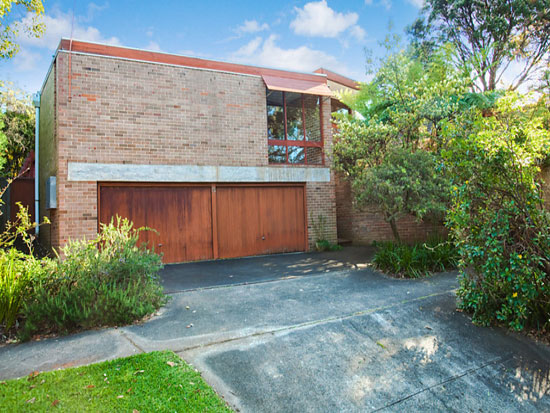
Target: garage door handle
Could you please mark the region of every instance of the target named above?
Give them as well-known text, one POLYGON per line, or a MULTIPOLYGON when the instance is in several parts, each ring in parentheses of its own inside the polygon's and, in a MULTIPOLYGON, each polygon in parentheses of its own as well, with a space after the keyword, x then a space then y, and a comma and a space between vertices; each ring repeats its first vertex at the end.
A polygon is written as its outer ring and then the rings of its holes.
POLYGON ((158 247, 162 247, 163 245, 164 244, 160 243, 159 242, 158 247))
POLYGON ((262 236, 262 240, 265 240, 265 236, 262 236))

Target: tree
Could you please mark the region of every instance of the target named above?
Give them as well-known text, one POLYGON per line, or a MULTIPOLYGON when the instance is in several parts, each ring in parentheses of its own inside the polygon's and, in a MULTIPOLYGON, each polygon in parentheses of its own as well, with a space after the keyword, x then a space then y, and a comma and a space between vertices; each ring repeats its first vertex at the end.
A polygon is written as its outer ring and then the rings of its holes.
POLYGON ((20 170, 25 159, 34 147, 35 119, 35 113, 32 105, 30 96, 26 93, 0 81, 0 176, 7 177, 16 177, 20 170))
POLYGON ((511 66, 520 64, 519 71, 511 82, 510 89, 515 90, 526 81, 533 80, 537 73, 549 58, 550 36, 550 5, 548 0, 501 0, 497 1, 477 0, 426 0, 424 15, 408 29, 413 44, 429 47, 433 44, 448 41, 454 44, 460 64, 474 72, 479 82, 478 86, 482 91, 495 90, 502 79, 504 74, 511 66))
POLYGON ((17 37, 21 31, 32 37, 41 37, 44 32, 44 25, 42 22, 42 17, 44 13, 44 9, 42 0, 0 0, 0 58, 10 58, 16 55, 19 50, 19 46, 16 42, 17 37), (14 19, 16 9, 21 9, 27 13, 24 19, 18 20, 14 19))
POLYGON ((452 50, 446 46, 435 51, 429 60, 414 57, 410 52, 393 52, 381 60, 380 66, 371 82, 362 85, 358 94, 339 96, 346 104, 362 115, 361 119, 343 115, 337 122, 338 128, 333 149, 334 166, 350 180, 355 198, 359 205, 368 205, 382 212, 392 231, 396 241, 401 241, 396 222, 404 214, 413 214, 420 219, 429 216, 442 218, 448 193, 445 171, 439 168, 436 156, 442 145, 440 130, 440 123, 460 110, 461 98, 470 83, 451 63, 452 50))

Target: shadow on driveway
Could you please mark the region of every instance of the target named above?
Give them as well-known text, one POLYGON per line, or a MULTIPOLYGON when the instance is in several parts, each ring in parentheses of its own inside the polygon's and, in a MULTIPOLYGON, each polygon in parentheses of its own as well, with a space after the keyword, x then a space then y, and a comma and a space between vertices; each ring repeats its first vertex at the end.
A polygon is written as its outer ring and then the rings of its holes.
POLYGON ((227 285, 246 284, 315 275, 338 271, 364 269, 373 257, 374 253, 374 247, 358 246, 349 246, 340 251, 280 254, 267 256, 261 256, 232 259, 218 260, 166 265, 161 275, 166 294, 203 288, 227 285))

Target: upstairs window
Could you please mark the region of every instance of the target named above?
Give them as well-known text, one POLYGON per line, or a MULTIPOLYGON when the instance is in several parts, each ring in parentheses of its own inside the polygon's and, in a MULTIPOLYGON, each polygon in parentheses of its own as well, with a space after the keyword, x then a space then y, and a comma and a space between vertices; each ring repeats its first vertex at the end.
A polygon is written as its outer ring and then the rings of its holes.
POLYGON ((267 112, 268 146, 269 164, 303 164, 320 165, 324 164, 322 130, 320 113, 321 105, 320 96, 288 92, 267 90, 267 112))

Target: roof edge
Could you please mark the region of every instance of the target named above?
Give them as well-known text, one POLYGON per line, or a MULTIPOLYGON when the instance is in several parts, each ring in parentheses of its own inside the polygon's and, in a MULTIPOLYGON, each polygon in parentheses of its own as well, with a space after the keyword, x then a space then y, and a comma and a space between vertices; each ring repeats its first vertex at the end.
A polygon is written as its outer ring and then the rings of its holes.
POLYGON ((358 90, 359 88, 359 82, 357 81, 329 70, 321 67, 315 70, 314 73, 322 74, 326 75, 328 80, 335 82, 347 87, 358 90))
POLYGON ((183 55, 122 46, 117 46, 101 43, 68 38, 64 37, 60 40, 57 50, 80 52, 101 56, 105 56, 125 58, 147 62, 173 64, 173 65, 217 70, 236 73, 250 74, 261 76, 264 74, 303 80, 313 80, 317 81, 328 78, 327 74, 315 72, 302 72, 236 63, 232 63, 220 60, 207 59, 183 55))

